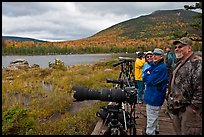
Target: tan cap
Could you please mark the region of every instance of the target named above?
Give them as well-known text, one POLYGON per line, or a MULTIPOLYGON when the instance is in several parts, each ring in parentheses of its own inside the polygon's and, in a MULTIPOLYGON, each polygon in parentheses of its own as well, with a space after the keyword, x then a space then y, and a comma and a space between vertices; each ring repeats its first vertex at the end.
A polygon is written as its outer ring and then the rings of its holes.
POLYGON ((159 48, 155 48, 153 52, 153 54, 160 55, 164 55, 164 51, 163 50, 159 48))
POLYGON ((174 46, 175 45, 179 43, 186 45, 188 45, 192 46, 192 40, 186 37, 184 37, 179 40, 173 42, 174 46))

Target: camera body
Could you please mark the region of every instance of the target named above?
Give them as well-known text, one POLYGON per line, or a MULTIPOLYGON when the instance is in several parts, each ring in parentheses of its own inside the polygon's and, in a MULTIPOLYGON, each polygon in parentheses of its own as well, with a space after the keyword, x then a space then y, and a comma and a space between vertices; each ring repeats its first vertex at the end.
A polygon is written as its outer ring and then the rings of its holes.
MULTIPOLYGON (((96 116, 101 118, 103 120, 107 122, 105 123, 106 125, 111 122, 111 123, 116 124, 118 124, 115 119, 117 119, 118 123, 119 121, 124 127, 125 125, 123 114, 123 109, 121 104, 113 102, 111 102, 106 106, 101 107, 99 111, 96 114, 96 116)), ((126 121, 129 128, 131 121, 130 117, 130 113, 126 111, 125 110, 126 121)))

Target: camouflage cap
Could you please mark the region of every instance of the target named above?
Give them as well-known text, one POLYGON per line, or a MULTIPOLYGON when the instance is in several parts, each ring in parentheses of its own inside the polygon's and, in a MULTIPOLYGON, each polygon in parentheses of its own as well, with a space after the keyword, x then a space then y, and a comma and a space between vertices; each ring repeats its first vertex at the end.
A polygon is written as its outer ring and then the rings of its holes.
POLYGON ((174 46, 175 45, 179 43, 186 45, 188 45, 192 46, 192 40, 186 37, 184 37, 179 40, 173 42, 174 46))

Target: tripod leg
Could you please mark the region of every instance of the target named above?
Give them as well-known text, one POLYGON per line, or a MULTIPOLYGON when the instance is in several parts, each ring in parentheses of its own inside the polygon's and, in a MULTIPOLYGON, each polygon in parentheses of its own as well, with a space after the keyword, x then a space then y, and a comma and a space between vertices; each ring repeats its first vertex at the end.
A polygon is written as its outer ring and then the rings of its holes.
POLYGON ((120 135, 128 135, 127 132, 120 128, 120 135))

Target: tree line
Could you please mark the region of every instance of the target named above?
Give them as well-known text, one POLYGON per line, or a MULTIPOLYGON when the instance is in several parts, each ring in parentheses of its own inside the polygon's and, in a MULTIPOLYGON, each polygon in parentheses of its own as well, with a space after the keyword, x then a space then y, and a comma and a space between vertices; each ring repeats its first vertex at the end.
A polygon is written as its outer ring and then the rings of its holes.
MULTIPOLYGON (((147 51, 152 50, 157 47, 164 48, 166 44, 161 43, 156 45, 152 44, 149 45, 144 43, 143 45, 129 45, 121 47, 115 46, 117 45, 107 46, 97 46, 93 45, 85 46, 67 47, 66 46, 62 47, 54 46, 38 46, 40 45, 32 46, 21 46, 17 47, 13 46, 3 46, 2 49, 2 55, 53 55, 60 54, 64 55, 69 54, 83 54, 102 53, 134 53, 138 51, 147 51)), ((198 51, 202 50, 202 42, 198 43, 195 43, 193 47, 194 51, 198 51)))

